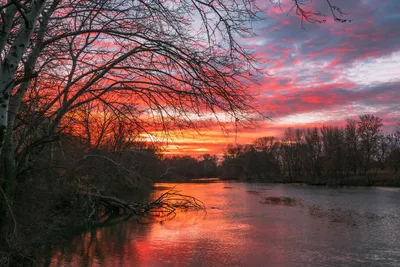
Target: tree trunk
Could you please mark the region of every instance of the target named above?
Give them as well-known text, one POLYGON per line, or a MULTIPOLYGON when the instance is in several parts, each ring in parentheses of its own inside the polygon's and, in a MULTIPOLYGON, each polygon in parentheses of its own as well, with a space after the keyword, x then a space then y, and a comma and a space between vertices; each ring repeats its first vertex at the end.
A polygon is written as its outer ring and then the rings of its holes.
POLYGON ((2 151, 5 139, 8 122, 9 103, 10 93, 15 83, 14 77, 19 64, 26 49, 39 15, 46 1, 44 0, 38 0, 33 2, 30 13, 26 15, 27 21, 22 21, 19 32, 10 49, 6 55, 0 69, 0 154, 2 151))
MULTIPOLYGON (((0 69, 0 158, 3 162, 3 167, 4 171, 1 175, 3 179, 0 184, 1 190, 3 195, 0 204, 0 243, 5 242, 6 229, 10 215, 10 206, 7 206, 7 201, 12 201, 16 186, 15 163, 13 153, 14 149, 12 131, 12 126, 14 122, 15 114, 18 110, 13 110, 11 123, 9 119, 11 90, 13 89, 15 80, 14 77, 23 55, 27 47, 39 15, 46 1, 47 0, 38 0, 33 2, 30 12, 26 15, 21 23, 18 34, 6 55, 0 69)), ((9 32, 11 29, 14 17, 16 13, 16 7, 12 4, 6 11, 6 20, 5 30, 0 37, 0 53, 7 42, 9 32)))
MULTIPOLYGON (((15 15, 16 15, 17 9, 15 5, 11 5, 6 8, 6 12, 4 14, 3 23, 1 32, 0 37, 0 52, 2 52, 4 48, 7 43, 9 35, 10 32, 12 27, 15 15)), ((12 1, 8 1, 9 4, 12 1)))
POLYGON ((12 97, 9 103, 8 118, 6 131, 4 139, 4 143, 2 159, 4 163, 5 169, 4 176, 6 181, 15 181, 17 171, 15 168, 15 163, 13 129, 16 116, 18 114, 22 101, 29 86, 34 73, 34 69, 39 55, 43 48, 42 46, 46 30, 47 30, 49 20, 60 0, 55 0, 47 12, 44 12, 42 18, 34 47, 29 55, 25 65, 24 66, 24 76, 26 80, 22 82, 17 91, 12 97))

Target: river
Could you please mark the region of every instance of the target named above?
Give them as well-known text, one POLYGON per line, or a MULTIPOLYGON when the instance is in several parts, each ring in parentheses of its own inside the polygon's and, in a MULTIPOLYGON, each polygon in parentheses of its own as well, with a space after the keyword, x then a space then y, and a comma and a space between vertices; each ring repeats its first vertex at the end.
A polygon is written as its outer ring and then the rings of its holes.
MULTIPOLYGON (((139 222, 134 219, 109 227, 99 228, 77 236, 60 247, 51 249, 48 263, 52 266, 104 266, 108 267, 127 266, 196 266, 286 266, 400 266, 400 189, 392 188, 366 188, 362 187, 344 188, 335 188, 295 185, 230 182, 216 181, 212 183, 179 183, 175 188, 185 194, 194 196, 203 201, 207 208, 206 212, 181 212, 172 220, 148 223, 139 222), (265 197, 280 197, 284 196, 297 199, 294 205, 266 204, 265 197)), ((155 197, 176 184, 156 184, 155 197)))

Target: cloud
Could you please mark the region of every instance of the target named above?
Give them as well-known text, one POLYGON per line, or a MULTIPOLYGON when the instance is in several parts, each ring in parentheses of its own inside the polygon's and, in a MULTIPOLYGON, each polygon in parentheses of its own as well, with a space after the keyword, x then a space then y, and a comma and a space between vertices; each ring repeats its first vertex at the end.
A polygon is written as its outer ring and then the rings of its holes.
MULTIPOLYGON (((384 119, 385 131, 389 132, 400 119, 400 38, 398 33, 400 22, 400 1, 363 0, 361 1, 331 0, 345 11, 351 13, 348 17, 354 19, 351 23, 334 23, 331 19, 325 24, 312 25, 306 24, 303 31, 298 17, 293 13, 286 15, 292 1, 284 1, 283 11, 269 6, 266 12, 267 20, 254 25, 258 36, 243 44, 254 50, 267 69, 268 75, 259 78, 260 85, 248 88, 258 95, 257 101, 262 111, 274 120, 261 122, 257 127, 250 130, 243 129, 240 133, 223 136, 217 125, 202 130, 206 135, 201 138, 201 144, 187 140, 182 151, 187 154, 204 152, 220 154, 226 143, 249 143, 257 137, 274 135, 279 136, 287 126, 304 127, 333 123, 338 124, 343 123, 346 118, 355 118, 361 114, 372 113, 384 119), (212 134, 207 137, 207 132, 212 134)), ((327 14, 326 1, 314 1, 312 8, 327 14)), ((191 136, 190 140, 198 140, 197 136, 191 136)))

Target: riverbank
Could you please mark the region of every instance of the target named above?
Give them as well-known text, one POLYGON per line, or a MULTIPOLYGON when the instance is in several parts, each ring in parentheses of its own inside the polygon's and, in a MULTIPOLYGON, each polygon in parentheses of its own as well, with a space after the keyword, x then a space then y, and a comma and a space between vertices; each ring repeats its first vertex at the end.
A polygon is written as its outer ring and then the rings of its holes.
POLYGON ((247 178, 249 179, 241 178, 220 178, 223 180, 231 180, 253 182, 251 181, 258 182, 278 183, 287 184, 303 184, 319 186, 352 186, 375 187, 379 186, 382 187, 400 187, 400 173, 384 172, 382 171, 375 174, 372 174, 368 176, 356 175, 358 176, 330 177, 293 177, 273 176, 262 178, 247 178))

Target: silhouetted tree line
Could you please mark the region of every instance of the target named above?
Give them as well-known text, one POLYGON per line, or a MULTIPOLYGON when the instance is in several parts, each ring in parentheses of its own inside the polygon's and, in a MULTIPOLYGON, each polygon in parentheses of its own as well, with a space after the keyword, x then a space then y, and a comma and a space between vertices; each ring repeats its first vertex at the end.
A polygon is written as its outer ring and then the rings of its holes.
POLYGON ((262 137, 255 140, 251 145, 231 145, 226 148, 220 168, 221 176, 227 178, 234 178, 291 182, 328 183, 348 183, 352 180, 358 183, 367 184, 379 183, 376 179, 393 180, 398 183, 395 178, 399 176, 400 162, 400 123, 395 133, 387 134, 382 133, 382 119, 376 116, 367 114, 359 116, 358 120, 347 120, 345 126, 324 126, 320 128, 297 129, 289 128, 285 131, 282 139, 277 139, 273 137, 262 137))
POLYGON ((218 167, 217 165, 218 159, 215 155, 205 154, 197 158, 190 156, 175 156, 168 158, 163 159, 161 163, 161 169, 166 171, 159 176, 159 180, 163 181, 174 180, 183 180, 193 178, 209 178, 218 176, 218 167))

